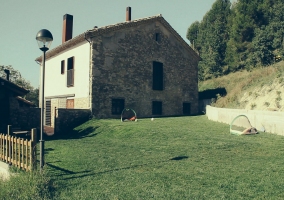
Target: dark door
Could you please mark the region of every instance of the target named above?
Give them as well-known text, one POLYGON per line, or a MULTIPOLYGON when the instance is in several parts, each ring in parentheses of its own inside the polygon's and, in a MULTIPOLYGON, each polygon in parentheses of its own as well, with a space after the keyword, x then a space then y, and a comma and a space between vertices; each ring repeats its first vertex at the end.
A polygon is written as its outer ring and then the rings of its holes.
POLYGON ((9 122, 9 96, 8 92, 4 88, 0 86, 0 133, 6 133, 7 129, 7 126, 9 122))

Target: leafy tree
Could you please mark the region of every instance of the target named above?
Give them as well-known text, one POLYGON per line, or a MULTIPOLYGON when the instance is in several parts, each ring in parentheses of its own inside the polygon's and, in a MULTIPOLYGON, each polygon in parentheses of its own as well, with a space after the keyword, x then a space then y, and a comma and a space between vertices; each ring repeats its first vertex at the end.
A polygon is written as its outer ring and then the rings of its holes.
POLYGON ((203 18, 201 22, 194 22, 188 29, 187 33, 187 37, 192 44, 194 40, 195 49, 198 51, 202 59, 202 60, 199 64, 199 80, 202 80, 222 75, 225 55, 228 37, 227 24, 228 17, 230 14, 230 8, 231 4, 229 0, 216 0, 211 9, 206 14, 203 18))
POLYGON ((197 36, 199 31, 199 24, 201 24, 197 21, 195 22, 188 28, 187 32, 186 37, 190 42, 193 46, 194 49, 197 49, 194 44, 194 40, 195 41, 197 40, 197 36))
POLYGON ((201 22, 195 22, 187 29, 187 38, 198 52, 202 59, 199 63, 199 80, 203 80, 222 75, 239 70, 245 69, 249 70, 255 67, 272 64, 275 60, 275 57, 284 56, 284 4, 283 0, 238 0, 232 4, 227 0, 216 0, 212 7, 204 16, 201 22))
POLYGON ((6 78, 6 74, 3 70, 8 69, 10 72, 9 80, 14 83, 30 91, 24 98, 32 102, 37 106, 38 106, 39 90, 38 88, 34 88, 29 81, 28 81, 22 77, 20 72, 19 71, 14 69, 13 67, 9 65, 9 66, 0 65, 0 77, 5 78, 6 78))

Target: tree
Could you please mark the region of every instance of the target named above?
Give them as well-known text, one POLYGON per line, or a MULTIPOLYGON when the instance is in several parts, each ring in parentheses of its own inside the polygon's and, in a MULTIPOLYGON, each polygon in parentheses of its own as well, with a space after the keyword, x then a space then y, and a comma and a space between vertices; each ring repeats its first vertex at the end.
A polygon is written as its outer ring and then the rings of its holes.
POLYGON ((192 45, 195 50, 196 48, 194 44, 194 41, 198 40, 197 39, 197 37, 199 29, 199 24, 201 24, 197 21, 195 22, 188 28, 187 32, 186 37, 190 42, 192 45))
POLYGON ((39 105, 39 89, 32 86, 31 83, 22 77, 20 72, 19 71, 14 69, 13 67, 9 65, 9 66, 0 65, 0 77, 5 78, 6 78, 6 74, 3 70, 8 69, 10 72, 9 81, 10 81, 16 84, 21 87, 25 88, 25 89, 30 91, 24 98, 32 102, 37 106, 39 105))
POLYGON ((228 30, 228 18, 230 14, 230 8, 231 4, 229 0, 216 0, 211 9, 206 13, 201 22, 195 22, 188 28, 187 35, 187 40, 188 38, 192 45, 194 40, 194 46, 201 56, 202 60, 199 64, 199 80, 202 80, 222 75, 223 71, 224 61, 227 46, 228 34, 227 28, 228 30))
POLYGON ((249 70, 258 66, 269 65, 275 62, 275 58, 284 57, 284 4, 283 0, 239 0, 231 4, 229 0, 216 0, 212 7, 204 16, 201 22, 195 22, 188 28, 186 37, 191 43, 198 52, 202 59, 199 63, 199 80, 204 80, 244 69, 249 70))

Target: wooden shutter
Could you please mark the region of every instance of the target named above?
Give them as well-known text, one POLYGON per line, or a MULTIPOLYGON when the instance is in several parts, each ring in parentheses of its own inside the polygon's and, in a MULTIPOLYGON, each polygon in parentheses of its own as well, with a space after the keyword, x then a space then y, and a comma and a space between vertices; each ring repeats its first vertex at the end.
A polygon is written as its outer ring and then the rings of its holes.
POLYGON ((67 59, 67 87, 74 86, 74 57, 71 57, 67 59))
POLYGON ((66 108, 69 109, 74 109, 74 99, 67 99, 66 104, 66 108))

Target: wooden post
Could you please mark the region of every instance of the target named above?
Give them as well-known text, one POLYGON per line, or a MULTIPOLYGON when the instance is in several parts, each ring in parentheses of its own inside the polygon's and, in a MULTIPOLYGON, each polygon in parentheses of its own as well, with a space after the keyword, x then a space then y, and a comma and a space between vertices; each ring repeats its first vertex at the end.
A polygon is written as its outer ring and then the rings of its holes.
POLYGON ((31 168, 32 170, 36 170, 37 166, 37 150, 36 146, 37 142, 37 133, 36 128, 32 128, 34 129, 31 129, 31 141, 32 145, 31 149, 32 147, 31 162, 31 168))
POLYGON ((11 135, 12 133, 12 125, 8 125, 7 131, 7 135, 11 135))
POLYGON ((12 133, 12 125, 8 125, 7 134, 7 142, 6 140, 7 144, 7 150, 8 148, 7 157, 7 162, 10 164, 8 165, 12 165, 11 159, 12 153, 11 136, 10 136, 12 133))
POLYGON ((57 125, 56 127, 57 115, 57 109, 55 106, 54 117, 54 126, 53 124, 54 130, 54 135, 56 133, 56 129, 57 125))

